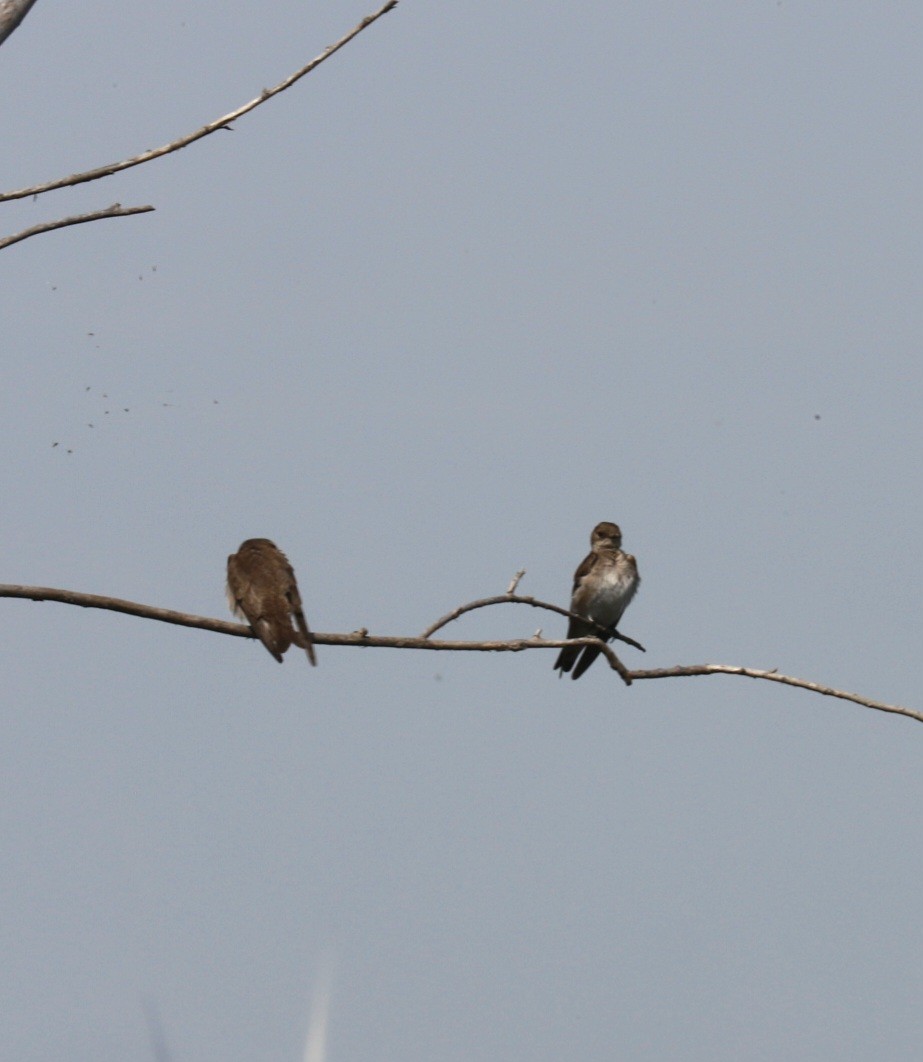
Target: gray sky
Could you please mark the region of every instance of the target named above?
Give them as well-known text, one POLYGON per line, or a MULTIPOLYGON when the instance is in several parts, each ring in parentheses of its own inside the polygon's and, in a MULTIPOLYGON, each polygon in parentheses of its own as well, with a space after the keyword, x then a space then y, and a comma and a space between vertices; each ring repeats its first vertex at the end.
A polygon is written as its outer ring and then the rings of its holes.
MULTIPOLYGON (((522 592, 563 603, 596 521, 617 520, 644 582, 621 627, 649 649, 622 653, 631 667, 713 662, 772 668, 920 709, 921 357, 923 13, 916 4, 403 3, 299 85, 220 135, 111 180, 4 206, 2 232, 112 203, 156 205, 156 213, 38 236, 3 252, 3 580, 86 590, 224 618, 224 558, 247 536, 273 537, 293 560, 314 629, 414 635, 457 603, 502 591, 523 566, 522 592)), ((911 722, 765 683, 714 677, 623 685, 599 663, 578 684, 555 678, 552 652, 489 657, 320 647, 316 671, 296 652, 279 668, 258 644, 75 607, 6 600, 0 759, 0 1053, 3 1059, 154 1060, 159 1026, 171 1060, 302 1059, 314 983, 329 976, 328 1060, 915 1060, 921 1039, 923 730, 911 722)), ((1 49, 2 188, 19 187, 127 156, 196 128, 275 84, 374 9, 371 4, 141 4, 44 2, 1 49)), ((561 636, 565 622, 511 606, 463 618, 458 637, 561 636)))

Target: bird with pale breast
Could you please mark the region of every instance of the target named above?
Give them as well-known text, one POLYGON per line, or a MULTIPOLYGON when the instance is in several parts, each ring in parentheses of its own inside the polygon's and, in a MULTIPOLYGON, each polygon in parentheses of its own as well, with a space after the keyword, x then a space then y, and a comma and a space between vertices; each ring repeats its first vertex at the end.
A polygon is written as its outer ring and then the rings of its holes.
POLYGON ((249 623, 253 631, 272 656, 281 664, 285 652, 293 644, 305 650, 312 666, 316 666, 313 639, 302 609, 302 604, 293 568, 284 553, 270 540, 263 538, 245 540, 236 554, 229 555, 227 565, 227 599, 232 612, 249 623))
MULTIPOLYGON (((567 639, 594 636, 608 643, 614 635, 607 636, 595 624, 614 630, 628 605, 636 594, 640 582, 635 557, 621 550, 621 531, 617 524, 602 521, 593 530, 591 537, 591 551, 578 567, 574 576, 570 611, 586 617, 595 623, 587 623, 575 618, 569 620, 567 639)), ((598 647, 588 645, 562 648, 553 667, 561 674, 573 671, 572 678, 577 679, 590 667, 601 651, 598 647)))

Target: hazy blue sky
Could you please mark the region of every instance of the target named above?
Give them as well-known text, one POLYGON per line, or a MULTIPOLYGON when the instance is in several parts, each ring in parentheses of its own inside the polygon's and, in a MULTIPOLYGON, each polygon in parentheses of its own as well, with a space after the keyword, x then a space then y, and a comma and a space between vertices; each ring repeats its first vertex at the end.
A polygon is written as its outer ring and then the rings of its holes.
MULTIPOLYGON (((116 178, 2 207, 2 232, 111 204, 155 204, 156 213, 40 235, 2 253, 2 581, 81 589, 224 618, 224 560, 247 536, 273 537, 293 560, 314 629, 414 635, 455 604, 501 591, 523 566, 522 592, 563 603, 596 521, 617 520, 644 582, 621 627, 649 649, 622 653, 632 667, 714 662, 771 668, 921 709, 923 295, 923 9, 917 3, 402 3, 299 85, 221 134, 116 178)), ((319 647, 316 671, 296 652, 280 668, 257 643, 74 607, 5 599, 0 767, 0 1058, 102 1062, 167 1059, 301 1060, 313 987, 330 973, 328 1062, 917 1060, 923 1035, 923 728, 912 722, 762 682, 720 677, 639 683, 628 690, 600 663, 577 683, 556 679, 552 651, 493 657, 319 647)), ((41 3, 0 51, 0 187, 15 188, 125 157, 196 128, 281 80, 375 8, 361 3, 41 3)), ((472 637, 562 635, 565 621, 510 606, 465 617, 450 633, 472 637)))

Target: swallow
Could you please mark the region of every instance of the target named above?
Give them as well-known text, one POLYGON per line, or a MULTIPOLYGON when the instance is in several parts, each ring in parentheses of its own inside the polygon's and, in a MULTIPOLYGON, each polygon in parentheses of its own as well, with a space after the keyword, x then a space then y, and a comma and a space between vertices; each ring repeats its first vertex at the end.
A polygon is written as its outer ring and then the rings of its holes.
POLYGON ((316 666, 313 639, 302 609, 302 604, 293 568, 284 553, 269 539, 258 538, 244 541, 236 554, 229 555, 227 565, 227 599, 232 612, 249 623, 254 633, 273 657, 281 664, 285 652, 293 644, 305 650, 312 666, 316 666))
MULTIPOLYGON (((591 551, 578 567, 574 576, 570 611, 586 617, 595 622, 589 623, 570 618, 567 639, 594 636, 610 642, 617 624, 636 593, 640 582, 635 557, 621 550, 621 531, 617 524, 602 521, 593 530, 591 537, 591 551), (611 629, 613 633, 607 637, 595 624, 611 629)), ((554 665, 560 674, 573 670, 572 678, 576 680, 589 668, 601 651, 597 646, 562 647, 554 665)))

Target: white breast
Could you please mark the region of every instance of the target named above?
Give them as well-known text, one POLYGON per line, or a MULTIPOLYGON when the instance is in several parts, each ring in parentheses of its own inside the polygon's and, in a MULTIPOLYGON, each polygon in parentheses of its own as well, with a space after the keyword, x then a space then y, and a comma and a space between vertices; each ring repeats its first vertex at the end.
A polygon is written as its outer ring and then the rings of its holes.
POLYGON ((596 585, 594 590, 585 600, 582 611, 597 622, 605 626, 616 624, 635 594, 639 582, 634 565, 626 562, 606 567, 601 580, 596 585))

